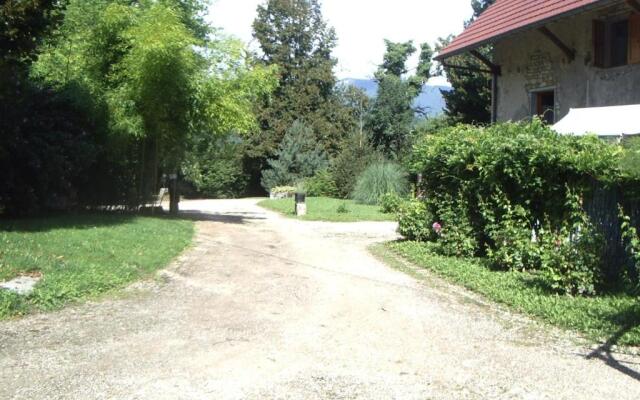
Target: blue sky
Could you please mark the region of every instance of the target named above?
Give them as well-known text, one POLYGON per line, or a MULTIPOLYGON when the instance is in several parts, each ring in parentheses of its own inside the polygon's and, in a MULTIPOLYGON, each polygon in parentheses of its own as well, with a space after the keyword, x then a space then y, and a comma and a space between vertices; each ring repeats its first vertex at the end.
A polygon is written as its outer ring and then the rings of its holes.
MULTIPOLYGON (((463 26, 463 22, 472 15, 471 0, 324 0, 322 4, 324 17, 336 30, 338 37, 338 45, 334 53, 340 62, 335 71, 339 78, 370 78, 381 60, 384 50, 383 38, 398 41, 414 40, 415 44, 425 42, 434 43, 438 37, 461 33, 463 26)), ((244 41, 252 48, 258 47, 251 37, 251 24, 255 16, 256 7, 264 0, 213 0, 209 15, 209 21, 215 26, 222 28, 226 33, 237 37, 244 41)), ((440 77, 433 80, 433 84, 444 84, 446 79, 440 77)), ((412 67, 417 61, 417 54, 411 61, 412 67)))

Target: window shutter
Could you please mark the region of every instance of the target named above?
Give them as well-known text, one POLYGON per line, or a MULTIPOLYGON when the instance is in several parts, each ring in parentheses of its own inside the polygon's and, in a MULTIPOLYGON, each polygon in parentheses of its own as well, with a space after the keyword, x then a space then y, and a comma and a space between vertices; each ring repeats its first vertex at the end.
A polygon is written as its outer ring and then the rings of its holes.
POLYGON ((606 27, 604 21, 593 20, 593 62, 594 66, 599 67, 605 67, 605 39, 606 27))
POLYGON ((640 13, 635 13, 630 16, 629 21, 629 63, 632 64, 640 63, 640 13))

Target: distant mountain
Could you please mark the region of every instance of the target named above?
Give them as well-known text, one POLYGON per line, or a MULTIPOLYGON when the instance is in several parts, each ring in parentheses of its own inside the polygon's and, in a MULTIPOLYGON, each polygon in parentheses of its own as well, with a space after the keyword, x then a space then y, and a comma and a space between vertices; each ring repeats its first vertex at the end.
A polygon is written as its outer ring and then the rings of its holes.
MULTIPOLYGON (((429 116, 433 116, 441 114, 445 107, 444 99, 441 93, 441 90, 449 91, 452 87, 446 86, 424 85, 420 94, 416 99, 414 103, 414 107, 419 107, 425 110, 429 116)), ((355 79, 349 78, 341 80, 342 84, 355 86, 365 91, 369 97, 374 98, 377 94, 378 85, 376 81, 371 79, 355 79)))

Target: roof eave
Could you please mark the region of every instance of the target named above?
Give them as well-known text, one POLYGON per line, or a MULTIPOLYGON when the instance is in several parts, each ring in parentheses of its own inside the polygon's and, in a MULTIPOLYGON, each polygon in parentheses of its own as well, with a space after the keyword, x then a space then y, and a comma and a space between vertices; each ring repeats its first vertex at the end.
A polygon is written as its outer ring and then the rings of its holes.
POLYGON ((487 39, 443 54, 438 54, 433 58, 437 61, 442 61, 451 57, 463 54, 469 51, 495 42, 510 36, 526 31, 542 27, 551 22, 564 18, 573 16, 596 8, 602 5, 606 2, 611 2, 611 0, 600 0, 591 4, 550 17, 506 32, 487 39))

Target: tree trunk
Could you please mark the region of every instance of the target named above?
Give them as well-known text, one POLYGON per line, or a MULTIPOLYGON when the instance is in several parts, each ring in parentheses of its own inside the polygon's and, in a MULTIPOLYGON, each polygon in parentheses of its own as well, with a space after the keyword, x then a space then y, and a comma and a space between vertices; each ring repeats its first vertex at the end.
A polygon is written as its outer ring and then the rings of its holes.
POLYGON ((173 215, 177 215, 179 210, 179 197, 177 181, 177 173, 175 173, 170 175, 170 213, 173 215))
POLYGON ((146 140, 142 138, 141 145, 140 173, 139 186, 136 200, 136 209, 140 209, 144 202, 145 192, 145 175, 146 153, 146 140))

